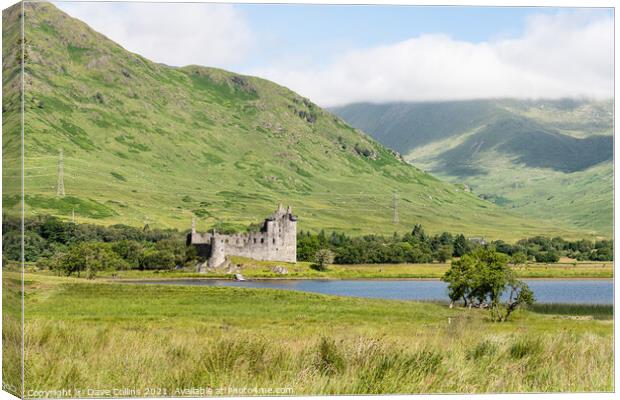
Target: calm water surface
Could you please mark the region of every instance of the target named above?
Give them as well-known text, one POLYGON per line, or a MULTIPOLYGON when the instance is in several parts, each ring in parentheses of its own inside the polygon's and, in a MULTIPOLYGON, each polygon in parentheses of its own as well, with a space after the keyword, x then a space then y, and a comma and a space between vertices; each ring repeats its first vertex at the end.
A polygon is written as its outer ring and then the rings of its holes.
MULTIPOLYGON (((228 280, 196 279, 177 279, 173 280, 143 280, 130 282, 141 284, 162 284, 200 286, 221 286, 294 290, 334 295, 373 298, 408 300, 448 300, 447 293, 447 285, 443 282, 436 280, 250 280, 241 282, 228 280)), ((538 303, 568 303, 613 304, 613 280, 575 280, 541 279, 531 280, 523 279, 533 291, 538 303)))

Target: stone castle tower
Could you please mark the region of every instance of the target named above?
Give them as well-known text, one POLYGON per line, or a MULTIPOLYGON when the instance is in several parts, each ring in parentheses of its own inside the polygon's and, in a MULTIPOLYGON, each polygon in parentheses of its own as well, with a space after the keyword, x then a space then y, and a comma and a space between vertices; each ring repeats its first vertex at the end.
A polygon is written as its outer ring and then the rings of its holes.
POLYGON ((196 246, 199 256, 208 257, 208 265, 214 267, 223 264, 227 256, 241 256, 263 261, 273 261, 296 262, 296 229, 297 217, 292 214, 292 210, 290 206, 285 210, 280 203, 276 212, 264 221, 260 231, 237 234, 220 234, 216 232, 200 233, 196 231, 195 221, 192 222, 192 231, 188 238, 188 244, 196 246))

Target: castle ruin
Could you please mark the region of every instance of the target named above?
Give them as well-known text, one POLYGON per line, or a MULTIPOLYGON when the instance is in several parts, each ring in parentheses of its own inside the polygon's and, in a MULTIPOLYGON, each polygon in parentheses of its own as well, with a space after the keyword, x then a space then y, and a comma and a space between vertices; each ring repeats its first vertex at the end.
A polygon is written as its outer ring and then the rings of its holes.
POLYGON ((199 256, 208 258, 208 267, 217 267, 225 263, 227 256, 241 256, 263 261, 273 261, 296 262, 296 229, 297 217, 293 215, 290 206, 285 210, 280 203, 276 213, 265 219, 260 231, 236 234, 220 234, 215 231, 204 233, 197 233, 194 219, 192 223, 192 231, 188 238, 188 244, 196 247, 199 256))

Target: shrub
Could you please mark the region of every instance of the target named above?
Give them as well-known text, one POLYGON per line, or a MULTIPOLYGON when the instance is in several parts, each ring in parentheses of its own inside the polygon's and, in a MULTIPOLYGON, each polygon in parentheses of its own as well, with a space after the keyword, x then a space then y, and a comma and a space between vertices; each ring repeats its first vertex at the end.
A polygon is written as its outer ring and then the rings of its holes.
POLYGON ((333 262, 334 256, 330 249, 321 249, 315 253, 313 268, 319 271, 324 271, 327 269, 327 265, 333 262))

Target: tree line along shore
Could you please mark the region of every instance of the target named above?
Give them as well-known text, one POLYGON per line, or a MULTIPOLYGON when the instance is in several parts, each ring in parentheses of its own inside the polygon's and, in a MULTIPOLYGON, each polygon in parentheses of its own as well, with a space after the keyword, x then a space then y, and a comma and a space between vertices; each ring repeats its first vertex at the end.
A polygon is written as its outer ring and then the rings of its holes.
MULTIPOLYGON (((390 236, 370 235, 355 237, 342 233, 321 231, 317 233, 302 231, 297 236, 298 263, 261 262, 233 256, 232 261, 244 269, 244 274, 255 277, 274 277, 279 275, 272 267, 284 265, 290 277, 367 278, 440 278, 453 258, 459 258, 480 248, 491 248, 507 256, 520 277, 582 277, 605 278, 613 276, 613 243, 610 239, 593 241, 586 239, 571 241, 558 237, 550 238, 539 236, 523 239, 511 244, 498 239, 487 243, 483 240, 467 238, 462 234, 443 233, 434 235, 427 234, 421 225, 415 225, 410 232, 396 233, 390 236)), ((187 246, 187 232, 174 229, 138 228, 125 225, 104 226, 89 224, 77 224, 51 216, 40 216, 24 220, 25 261, 34 269, 52 271, 59 274, 91 277, 105 275, 131 276, 132 272, 159 273, 171 272, 179 275, 192 276, 198 263, 202 261, 192 246, 187 246)), ((21 222, 19 218, 4 215, 3 220, 3 256, 5 263, 9 265, 20 260, 21 242, 21 222)), ((228 277, 224 271, 215 271, 210 275, 228 277)))

